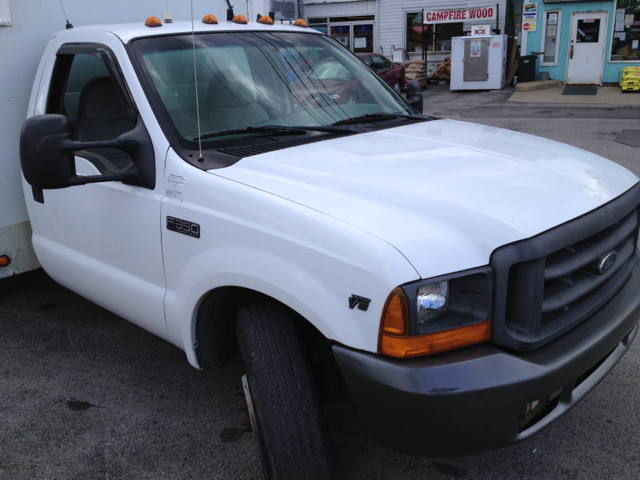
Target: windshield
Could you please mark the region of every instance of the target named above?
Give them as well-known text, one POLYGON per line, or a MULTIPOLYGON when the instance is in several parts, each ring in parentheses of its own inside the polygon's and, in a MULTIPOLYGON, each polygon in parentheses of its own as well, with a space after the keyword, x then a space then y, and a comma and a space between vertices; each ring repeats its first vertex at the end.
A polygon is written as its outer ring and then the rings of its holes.
MULTIPOLYGON (((223 137, 206 134, 259 126, 327 126, 343 120, 372 113, 411 114, 409 107, 378 77, 369 70, 358 58, 329 38, 317 34, 282 32, 242 32, 197 34, 195 38, 195 65, 197 76, 197 98, 200 114, 200 131, 205 145, 214 147, 223 137)), ((196 85, 194 81, 194 58, 192 36, 184 35, 145 38, 134 41, 132 47, 146 86, 170 121, 167 122, 183 141, 192 142, 198 138, 198 126, 196 114, 196 85)))

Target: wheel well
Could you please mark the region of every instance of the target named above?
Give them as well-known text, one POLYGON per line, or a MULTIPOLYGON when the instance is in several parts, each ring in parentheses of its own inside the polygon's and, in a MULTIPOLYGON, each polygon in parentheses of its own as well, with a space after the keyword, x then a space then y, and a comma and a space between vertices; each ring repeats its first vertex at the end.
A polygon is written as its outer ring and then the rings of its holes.
MULTIPOLYGON (((238 287, 221 287, 207 293, 202 299, 196 315, 196 356, 199 366, 203 368, 215 368, 223 366, 239 353, 235 332, 235 325, 238 310, 246 306, 260 302, 277 300, 254 290, 238 287)), ((333 342, 328 339, 300 314, 291 310, 301 340, 312 369, 315 382, 319 390, 322 403, 344 394, 345 383, 333 356, 331 347, 333 342)))
MULTIPOLYGON (((195 351, 199 366, 205 368, 221 367, 236 356, 238 352, 235 334, 235 324, 238 311, 245 306, 266 301, 279 302, 273 298, 259 292, 247 288, 230 286, 218 288, 207 293, 203 298, 199 305, 196 317, 196 346, 195 351)), ((296 322, 299 333, 306 346, 314 346, 327 339, 319 331, 300 314, 290 309, 296 322)))
POLYGON ((263 301, 268 297, 256 291, 240 287, 221 287, 207 293, 202 300, 197 312, 195 333, 196 337, 196 345, 195 352, 199 366, 203 368, 212 368, 221 367, 236 356, 238 351, 235 333, 235 323, 238 310, 244 306, 263 301))

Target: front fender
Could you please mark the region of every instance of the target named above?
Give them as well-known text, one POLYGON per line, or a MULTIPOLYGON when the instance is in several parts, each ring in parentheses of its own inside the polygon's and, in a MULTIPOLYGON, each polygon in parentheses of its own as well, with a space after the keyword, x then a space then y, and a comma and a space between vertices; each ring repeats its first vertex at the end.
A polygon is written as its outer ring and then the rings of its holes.
POLYGON ((397 249, 372 235, 329 216, 282 198, 191 167, 170 151, 167 164, 167 173, 186 177, 183 200, 164 198, 162 213, 162 235, 167 288, 165 307, 168 334, 174 344, 185 350, 191 364, 197 367, 195 351, 195 322, 198 306, 207 292, 220 287, 237 286, 260 292, 285 304, 303 316, 326 337, 353 348, 374 352, 377 348, 379 322, 384 303, 388 295, 396 286, 419 278, 417 272, 397 249), (166 229, 166 216, 199 224, 200 238, 195 238, 166 229), (353 294, 372 299, 367 311, 350 308, 348 299, 353 294))

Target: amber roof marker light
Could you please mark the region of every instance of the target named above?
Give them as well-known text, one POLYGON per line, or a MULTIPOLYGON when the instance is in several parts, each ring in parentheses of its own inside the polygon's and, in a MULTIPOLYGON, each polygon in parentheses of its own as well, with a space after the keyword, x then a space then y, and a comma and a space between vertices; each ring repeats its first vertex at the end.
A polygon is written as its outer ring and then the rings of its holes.
POLYGON ((149 17, 145 22, 145 26, 154 28, 155 27, 160 27, 162 26, 162 22, 156 17, 149 17))
POLYGON ((246 17, 240 14, 237 14, 239 15, 235 15, 232 19, 232 22, 238 24, 246 24, 248 23, 246 17))
POLYGON ((269 16, 265 15, 266 16, 262 16, 258 19, 258 23, 264 24, 267 25, 273 25, 274 23, 273 19, 269 16))
POLYGON ((299 19, 295 21, 293 25, 296 26, 306 28, 308 28, 308 26, 306 22, 302 19, 299 19))
POLYGON ((210 14, 208 14, 204 16, 202 20, 203 23, 213 25, 218 24, 218 20, 217 19, 214 15, 210 14))
POLYGON ((11 262, 11 260, 9 256, 4 254, 2 255, 0 255, 0 267, 4 267, 8 266, 11 262))

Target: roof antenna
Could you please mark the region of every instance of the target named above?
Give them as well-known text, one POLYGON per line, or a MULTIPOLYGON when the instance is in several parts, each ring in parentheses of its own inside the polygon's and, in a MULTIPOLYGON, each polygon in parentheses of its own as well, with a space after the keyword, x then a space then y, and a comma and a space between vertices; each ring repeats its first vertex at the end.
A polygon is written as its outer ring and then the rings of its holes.
POLYGON ((195 35, 194 23, 193 10, 193 0, 190 0, 191 8, 192 37, 194 68, 195 89, 196 101, 197 127, 198 133, 198 137, 199 155, 198 162, 203 162, 204 160, 202 154, 201 138, 200 117, 199 107, 198 92, 198 84, 197 75, 196 58, 195 35))
POLYGON ((63 4, 62 0, 60 0, 61 5, 63 10, 63 13, 65 17, 66 23, 66 29, 69 29, 74 28, 72 24, 69 21, 63 4))
POLYGON ((166 11, 164 14, 164 22, 165 24, 172 23, 172 18, 171 14, 169 10, 169 0, 166 0, 166 11))

